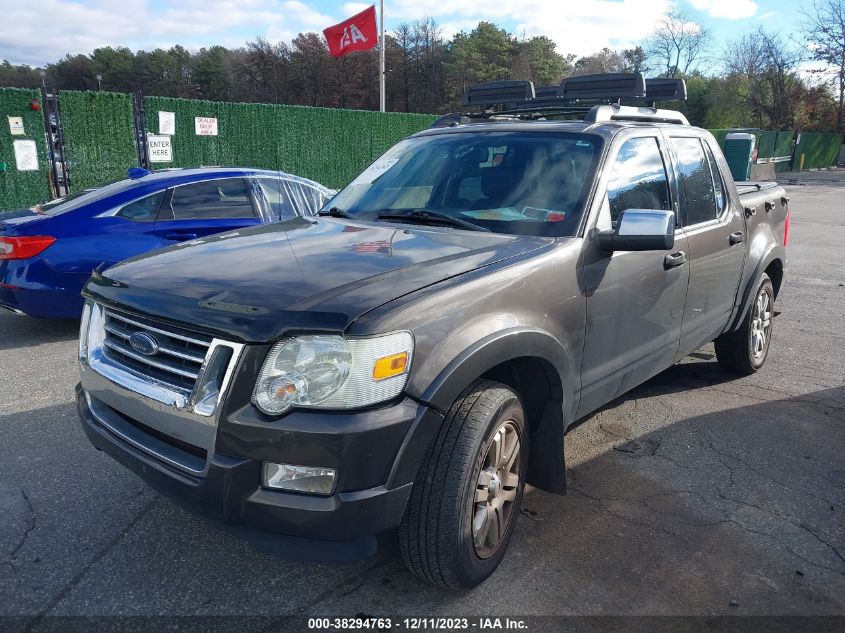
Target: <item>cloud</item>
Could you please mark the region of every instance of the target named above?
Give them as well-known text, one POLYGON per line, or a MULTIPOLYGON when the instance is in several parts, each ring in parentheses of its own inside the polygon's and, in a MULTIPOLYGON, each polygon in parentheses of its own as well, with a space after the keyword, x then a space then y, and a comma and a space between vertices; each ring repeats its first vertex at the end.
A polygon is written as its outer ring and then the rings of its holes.
POLYGON ((734 20, 743 19, 756 15, 759 7, 753 0, 690 0, 691 5, 696 9, 707 13, 710 17, 730 19, 734 20))
MULTIPOLYGON (((3 11, 3 23, 14 27, 0 29, 0 57, 12 62, 39 65, 55 61, 66 53, 89 53, 95 48, 105 46, 126 46, 133 49, 179 44, 194 49, 214 44, 237 46, 259 36, 275 41, 290 41, 298 32, 319 31, 369 6, 371 2, 317 2, 309 0, 136 0, 131 7, 116 8, 114 0, 40 0, 36 2, 16 2, 5 0, 3 11), (54 29, 50 36, 44 36, 44 15, 49 15, 54 29)), ((533 0, 461 0, 454 2, 439 0, 391 0, 386 7, 387 29, 399 22, 432 16, 442 27, 444 36, 450 37, 461 30, 470 30, 482 19, 502 24, 519 36, 546 35, 556 42, 561 53, 589 54, 605 46, 620 48, 631 46, 651 33, 658 19, 674 4, 674 0, 533 0)), ((717 13, 729 6, 733 12, 757 6, 749 0, 691 0, 695 6, 717 13)))
POLYGON ((560 53, 589 54, 605 46, 620 48, 631 46, 654 31, 657 20, 671 7, 671 0, 580 0, 576 2, 561 0, 500 0, 492 3, 487 0, 463 0, 457 4, 438 0, 393 0, 388 7, 387 17, 391 20, 409 20, 424 16, 432 17, 442 24, 446 36, 452 35, 450 30, 471 28, 480 20, 513 24, 514 33, 527 36, 544 35, 556 42, 560 53))
POLYGON ((139 0, 128 10, 115 8, 115 3, 107 0, 89 0, 85 2, 66 0, 41 0, 37 2, 4 2, 2 23, 15 26, 0 30, 0 58, 19 64, 41 65, 56 61, 65 54, 89 53, 96 48, 107 46, 151 49, 156 46, 167 47, 178 43, 191 49, 217 44, 238 46, 258 36, 288 40, 301 31, 317 31, 337 21, 337 16, 328 15, 299 0, 162 0, 153 8, 148 0, 139 0), (45 37, 44 15, 49 15, 54 31, 45 37))

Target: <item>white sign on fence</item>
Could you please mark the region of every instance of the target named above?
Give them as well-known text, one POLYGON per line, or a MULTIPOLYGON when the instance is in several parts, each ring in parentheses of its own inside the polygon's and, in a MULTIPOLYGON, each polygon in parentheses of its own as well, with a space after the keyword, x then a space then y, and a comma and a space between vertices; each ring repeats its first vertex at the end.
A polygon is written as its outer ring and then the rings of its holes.
POLYGON ((217 119, 212 117, 195 117, 195 131, 196 135, 205 136, 218 136, 218 130, 217 119))
POLYGON ((149 161, 153 163, 172 162, 172 148, 170 136, 162 135, 147 135, 149 161))
POLYGON ((13 135, 25 135, 24 125, 22 117, 12 116, 8 116, 8 120, 10 129, 10 133, 13 135))
POLYGON ((16 161, 16 166, 19 171, 37 171, 39 168, 36 142, 33 140, 15 140, 13 143, 14 153, 16 161))
POLYGON ((159 119, 159 134, 164 135, 175 135, 175 113, 164 111, 158 111, 159 119))

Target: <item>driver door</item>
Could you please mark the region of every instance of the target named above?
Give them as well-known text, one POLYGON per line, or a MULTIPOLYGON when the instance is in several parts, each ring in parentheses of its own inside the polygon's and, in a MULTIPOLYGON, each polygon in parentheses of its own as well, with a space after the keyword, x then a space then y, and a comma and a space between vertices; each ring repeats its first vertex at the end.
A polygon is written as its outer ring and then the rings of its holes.
POLYGON ((582 389, 578 415, 586 415, 671 365, 678 349, 689 277, 689 266, 678 255, 687 251, 687 238, 682 229, 676 228, 674 248, 663 251, 617 251, 609 255, 600 250, 595 236, 598 231, 611 229, 625 209, 650 209, 673 210, 677 216, 677 204, 670 178, 663 139, 656 131, 624 138, 611 153, 599 191, 602 197, 594 227, 586 233, 584 250, 584 283, 587 317, 581 373, 582 389))

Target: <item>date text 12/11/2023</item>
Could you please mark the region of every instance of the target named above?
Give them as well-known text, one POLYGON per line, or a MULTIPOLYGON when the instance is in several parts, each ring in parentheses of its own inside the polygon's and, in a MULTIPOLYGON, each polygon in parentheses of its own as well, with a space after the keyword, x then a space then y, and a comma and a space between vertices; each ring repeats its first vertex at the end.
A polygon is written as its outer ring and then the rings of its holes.
POLYGON ((400 618, 378 617, 355 617, 350 618, 336 617, 332 618, 308 618, 308 630, 338 631, 343 630, 373 630, 377 631, 400 630, 477 630, 482 631, 505 630, 528 630, 527 621, 518 618, 500 617, 477 617, 473 618, 459 617, 455 618, 447 617, 408 617, 400 618))

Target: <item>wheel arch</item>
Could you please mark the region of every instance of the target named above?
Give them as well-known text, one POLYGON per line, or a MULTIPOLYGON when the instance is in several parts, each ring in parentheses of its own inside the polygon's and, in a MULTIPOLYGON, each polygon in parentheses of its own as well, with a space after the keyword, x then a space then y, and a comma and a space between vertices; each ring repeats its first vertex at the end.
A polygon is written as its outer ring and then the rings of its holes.
POLYGON ((529 456, 528 483, 549 492, 564 493, 566 489, 563 435, 577 404, 572 399, 576 390, 572 379, 576 374, 570 358, 562 344, 549 333, 535 328, 515 327, 490 334, 456 356, 441 372, 421 396, 421 400, 445 413, 464 389, 478 378, 491 379, 509 386, 519 395, 524 407, 529 431, 529 456))
POLYGON ((740 289, 741 294, 738 298, 740 308, 736 312, 728 328, 724 331, 729 332, 737 330, 745 319, 763 275, 767 273, 772 280, 775 296, 777 297, 782 286, 785 270, 785 248, 773 244, 766 252, 764 256, 759 258, 755 267, 744 287, 740 289))

